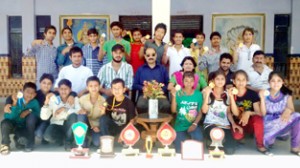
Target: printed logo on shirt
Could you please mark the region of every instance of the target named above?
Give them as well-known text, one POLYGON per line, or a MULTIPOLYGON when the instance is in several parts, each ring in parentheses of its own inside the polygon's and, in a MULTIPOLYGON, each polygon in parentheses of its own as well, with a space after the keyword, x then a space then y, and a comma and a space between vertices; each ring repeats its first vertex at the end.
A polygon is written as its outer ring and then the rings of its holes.
POLYGON ((111 114, 111 116, 114 121, 117 125, 121 126, 125 124, 126 124, 127 118, 126 110, 122 108, 114 108, 111 114))

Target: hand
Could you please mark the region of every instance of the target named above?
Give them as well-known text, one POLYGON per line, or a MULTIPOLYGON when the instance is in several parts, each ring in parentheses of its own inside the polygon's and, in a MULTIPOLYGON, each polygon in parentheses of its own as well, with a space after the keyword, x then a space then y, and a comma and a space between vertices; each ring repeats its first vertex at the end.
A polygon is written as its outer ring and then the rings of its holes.
POLYGON ((67 100, 67 104, 71 105, 70 106, 74 105, 75 101, 75 97, 71 95, 70 95, 67 100))
POLYGON ((197 126, 193 124, 188 128, 188 132, 193 132, 197 127, 197 126))
POLYGON ((32 43, 32 46, 38 45, 42 45, 43 44, 43 40, 39 39, 36 39, 38 40, 34 40, 32 43))
POLYGON ((99 127, 92 127, 92 130, 97 133, 101 131, 100 130, 99 127))
POLYGON ((190 47, 192 50, 193 51, 196 49, 195 45, 196 44, 192 43, 191 42, 190 47))
POLYGON ((10 104, 6 104, 4 108, 4 113, 11 113, 11 109, 12 105, 10 104))
POLYGON ((60 114, 62 112, 66 110, 66 108, 64 107, 60 107, 60 108, 56 110, 54 115, 56 116, 60 114))
POLYGON ((232 124, 232 126, 233 132, 239 131, 238 132, 242 134, 243 134, 243 128, 236 124, 232 124))
POLYGON ((246 126, 248 123, 250 116, 251 112, 250 111, 246 111, 242 113, 242 116, 239 122, 239 124, 243 125, 241 126, 246 126))
POLYGON ((175 87, 172 86, 171 90, 170 91, 172 96, 175 97, 176 97, 176 91, 175 87))
POLYGON ((145 36, 141 38, 142 45, 143 44, 145 44, 147 40, 145 36))
POLYGON ((103 46, 105 42, 105 38, 101 36, 100 35, 99 42, 100 46, 103 46))
POLYGON ((287 108, 288 109, 285 109, 281 116, 281 120, 284 122, 288 122, 290 118, 292 111, 291 110, 287 108))
POLYGON ((202 91, 205 96, 208 96, 212 91, 212 89, 208 86, 206 87, 202 90, 202 91))
POLYGON ((20 115, 20 118, 24 118, 31 113, 30 112, 29 110, 25 110, 27 111, 23 111, 20 115))
POLYGON ((66 47, 66 48, 62 50, 62 53, 65 57, 65 54, 69 52, 72 47, 73 46, 70 46, 66 47))
POLYGON ((51 97, 56 95, 52 94, 54 93, 48 93, 46 96, 44 103, 44 105, 48 105, 51 97))
POLYGON ((265 99, 265 91, 267 90, 263 89, 261 90, 259 90, 259 95, 260 99, 265 99))
POLYGON ((13 106, 15 106, 17 103, 17 94, 13 94, 11 97, 13 102, 13 106))
POLYGON ((87 113, 87 111, 83 109, 80 109, 78 112, 78 114, 86 115, 87 113))

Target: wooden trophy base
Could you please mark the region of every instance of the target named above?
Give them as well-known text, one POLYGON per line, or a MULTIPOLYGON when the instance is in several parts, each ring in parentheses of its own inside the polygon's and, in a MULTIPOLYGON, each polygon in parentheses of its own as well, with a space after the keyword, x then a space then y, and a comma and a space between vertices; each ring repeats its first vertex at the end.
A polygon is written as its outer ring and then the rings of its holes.
POLYGON ((122 154, 125 156, 138 156, 139 154, 139 149, 136 149, 131 148, 127 149, 122 149, 122 154))
POLYGON ((224 151, 220 150, 209 150, 209 158, 214 159, 224 159, 225 157, 225 155, 224 151))
POLYGON ((162 157, 174 157, 176 154, 175 149, 171 149, 171 148, 166 147, 164 148, 158 148, 158 154, 162 157))
POLYGON ((114 152, 108 153, 100 152, 100 157, 103 158, 114 158, 116 155, 114 152))
POLYGON ((72 148, 71 150, 72 156, 71 154, 70 158, 75 159, 89 159, 90 157, 89 152, 89 148, 80 148, 82 149, 78 148, 72 148))
POLYGON ((146 153, 146 158, 150 159, 153 158, 153 154, 149 153, 146 153))

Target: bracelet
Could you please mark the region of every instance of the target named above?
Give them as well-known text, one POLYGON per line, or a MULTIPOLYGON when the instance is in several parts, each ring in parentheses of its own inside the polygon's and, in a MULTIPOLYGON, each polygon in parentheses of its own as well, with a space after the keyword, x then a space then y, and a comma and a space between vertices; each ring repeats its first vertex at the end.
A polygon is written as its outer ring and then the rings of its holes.
POLYGON ((198 124, 194 122, 194 123, 191 124, 197 126, 198 124))

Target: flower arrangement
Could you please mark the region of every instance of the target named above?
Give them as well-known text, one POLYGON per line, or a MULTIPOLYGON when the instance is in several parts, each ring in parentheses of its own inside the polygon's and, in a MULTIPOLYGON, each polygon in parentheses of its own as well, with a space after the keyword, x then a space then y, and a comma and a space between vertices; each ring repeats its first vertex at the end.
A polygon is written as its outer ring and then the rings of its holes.
POLYGON ((143 97, 146 98, 151 99, 166 98, 162 89, 162 87, 165 85, 162 83, 158 83, 157 81, 153 80, 151 81, 144 81, 143 92, 143 97))

